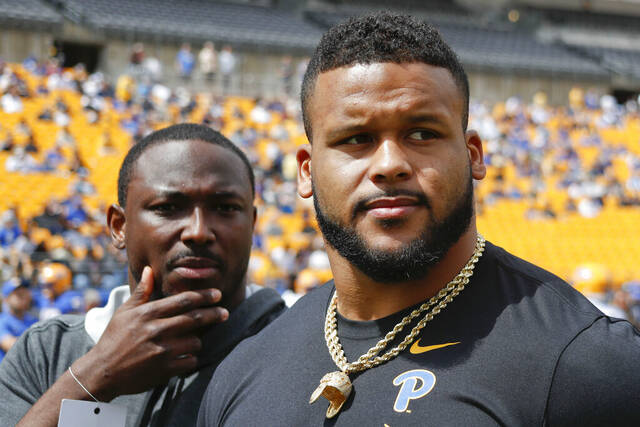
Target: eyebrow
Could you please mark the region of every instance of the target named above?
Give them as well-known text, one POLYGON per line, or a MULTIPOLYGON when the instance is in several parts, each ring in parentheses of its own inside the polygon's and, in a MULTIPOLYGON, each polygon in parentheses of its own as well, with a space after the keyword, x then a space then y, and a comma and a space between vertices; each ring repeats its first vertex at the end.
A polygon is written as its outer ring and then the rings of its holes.
POLYGON ((439 115, 433 114, 420 114, 409 117, 409 123, 429 123, 440 124, 444 123, 444 118, 439 115))
MULTIPOLYGON (((175 190, 164 190, 160 189, 155 192, 153 197, 158 197, 170 199, 175 199, 186 198, 187 196, 184 192, 175 190)), ((210 196, 214 198, 224 199, 229 198, 238 198, 242 199, 243 197, 239 192, 232 190, 223 190, 212 193, 210 196)))
MULTIPOLYGON (((368 130, 369 126, 365 124, 355 124, 351 125, 347 124, 345 126, 339 127, 328 132, 327 136, 327 140, 331 141, 332 140, 340 139, 348 135, 356 134, 368 130)), ((408 117, 407 122, 410 124, 426 123, 437 124, 444 124, 445 120, 442 116, 435 114, 416 114, 408 117)))
POLYGON ((366 125, 347 125, 341 127, 335 128, 328 132, 326 139, 329 141, 340 139, 348 135, 351 135, 359 133, 367 129, 366 125))

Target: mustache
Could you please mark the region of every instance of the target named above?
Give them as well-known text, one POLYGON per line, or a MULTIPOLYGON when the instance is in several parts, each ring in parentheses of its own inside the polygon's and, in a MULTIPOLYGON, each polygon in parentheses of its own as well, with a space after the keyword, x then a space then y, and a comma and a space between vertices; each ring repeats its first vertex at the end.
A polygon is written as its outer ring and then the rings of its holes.
POLYGON ((204 258, 209 259, 213 261, 217 264, 223 269, 226 268, 226 263, 221 257, 206 249, 194 249, 192 250, 184 250, 179 252, 174 255, 166 262, 166 266, 168 270, 175 268, 177 263, 186 258, 204 258))
POLYGON ((367 204, 379 198, 388 197, 396 197, 405 196, 417 199, 416 200, 416 204, 425 206, 427 209, 431 209, 431 204, 428 198, 425 194, 420 192, 402 189, 395 189, 370 195, 358 201, 354 207, 352 213, 351 218, 352 222, 360 212, 367 210, 367 204))

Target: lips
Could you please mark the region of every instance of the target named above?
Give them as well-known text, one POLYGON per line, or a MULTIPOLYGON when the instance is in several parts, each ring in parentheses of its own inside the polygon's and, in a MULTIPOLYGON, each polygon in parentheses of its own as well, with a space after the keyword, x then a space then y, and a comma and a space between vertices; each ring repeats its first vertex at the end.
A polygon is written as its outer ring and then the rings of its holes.
POLYGON ((418 209, 421 205, 417 199, 408 197, 386 197, 382 198, 378 198, 370 202, 365 205, 365 211, 377 218, 382 219, 389 219, 400 218, 408 215, 418 209))
POLYGON ((200 257, 186 257, 180 259, 173 264, 173 271, 186 279, 208 279, 214 276, 220 269, 220 265, 215 259, 200 257))

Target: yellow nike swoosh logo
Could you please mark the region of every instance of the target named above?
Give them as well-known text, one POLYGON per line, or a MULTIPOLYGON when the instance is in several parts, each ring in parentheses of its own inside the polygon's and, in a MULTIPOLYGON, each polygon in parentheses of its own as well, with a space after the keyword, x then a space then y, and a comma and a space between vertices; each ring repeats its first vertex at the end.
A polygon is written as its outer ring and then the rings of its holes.
POLYGON ((419 339, 413 343, 410 349, 410 354, 419 354, 446 347, 458 344, 461 342, 454 342, 434 345, 424 346, 420 346, 419 343, 420 339, 419 339))

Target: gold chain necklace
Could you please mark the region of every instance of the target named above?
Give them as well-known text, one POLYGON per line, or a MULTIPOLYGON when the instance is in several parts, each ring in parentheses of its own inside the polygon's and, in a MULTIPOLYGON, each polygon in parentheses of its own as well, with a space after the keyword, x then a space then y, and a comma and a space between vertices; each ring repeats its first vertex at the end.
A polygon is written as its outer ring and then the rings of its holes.
POLYGON ((338 413, 350 394, 353 387, 349 377, 350 373, 360 372, 379 365, 392 359, 413 342, 422 329, 460 293, 468 283, 473 273, 475 265, 483 254, 486 240, 478 234, 474 253, 456 277, 429 300, 403 318, 390 332, 366 353, 360 356, 356 361, 348 363, 337 333, 337 293, 334 293, 326 314, 324 330, 326 343, 330 354, 334 362, 340 370, 326 374, 321 380, 319 385, 312 394, 309 403, 314 403, 321 395, 328 399, 330 403, 326 413, 326 418, 331 418, 338 413), (382 355, 378 355, 396 336, 404 327, 427 310, 427 314, 420 320, 402 342, 382 355))

